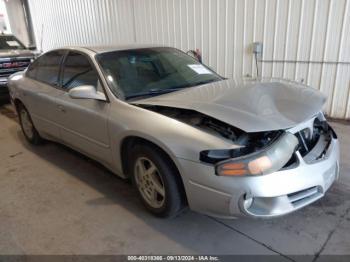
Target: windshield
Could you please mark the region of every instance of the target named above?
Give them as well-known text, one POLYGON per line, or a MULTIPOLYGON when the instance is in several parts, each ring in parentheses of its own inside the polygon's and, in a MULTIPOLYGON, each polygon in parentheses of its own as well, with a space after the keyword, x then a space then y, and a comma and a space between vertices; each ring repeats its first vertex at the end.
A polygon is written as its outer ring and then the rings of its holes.
POLYGON ((0 37, 0 50, 11 50, 24 49, 24 47, 22 43, 14 36, 8 35, 3 35, 1 36, 0 37))
POLYGON ((223 80, 220 76, 207 67, 201 64, 193 58, 177 49, 164 47, 150 48, 116 51, 101 54, 96 57, 104 72, 113 92, 118 96, 122 95, 126 100, 137 97, 148 96, 152 96, 175 91, 186 88, 215 81, 223 80))

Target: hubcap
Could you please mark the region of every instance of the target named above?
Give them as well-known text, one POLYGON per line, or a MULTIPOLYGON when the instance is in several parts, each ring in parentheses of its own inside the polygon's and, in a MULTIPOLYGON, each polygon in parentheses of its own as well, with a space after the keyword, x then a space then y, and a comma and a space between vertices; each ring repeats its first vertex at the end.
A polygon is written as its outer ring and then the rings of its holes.
POLYGON ((27 137, 31 139, 33 136, 33 126, 28 114, 26 110, 22 109, 21 112, 21 120, 23 131, 27 137))
POLYGON ((143 198, 151 207, 156 208, 160 208, 164 204, 165 198, 165 192, 164 183, 161 177, 157 168, 153 162, 147 158, 143 157, 139 157, 136 161, 134 168, 135 179, 137 187, 143 198))

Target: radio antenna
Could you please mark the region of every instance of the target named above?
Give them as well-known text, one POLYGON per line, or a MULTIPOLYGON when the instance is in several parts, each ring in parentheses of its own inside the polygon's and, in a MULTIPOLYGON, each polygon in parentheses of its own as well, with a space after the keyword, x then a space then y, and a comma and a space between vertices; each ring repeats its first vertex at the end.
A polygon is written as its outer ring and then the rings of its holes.
POLYGON ((43 38, 44 24, 42 24, 41 32, 40 47, 40 53, 44 52, 43 51, 42 47, 43 45, 43 38))

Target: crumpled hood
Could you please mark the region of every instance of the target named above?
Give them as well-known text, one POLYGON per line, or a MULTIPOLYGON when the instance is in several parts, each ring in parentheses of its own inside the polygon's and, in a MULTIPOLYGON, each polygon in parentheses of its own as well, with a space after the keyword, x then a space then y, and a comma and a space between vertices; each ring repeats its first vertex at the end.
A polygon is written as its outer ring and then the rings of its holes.
POLYGON ((134 101, 131 103, 142 105, 155 105, 194 110, 222 121, 248 132, 254 132, 287 129, 292 127, 311 118, 319 112, 324 104, 326 99, 319 91, 305 86, 298 83, 271 79, 272 80, 254 81, 245 81, 227 80, 190 88, 175 92, 150 98, 134 101))

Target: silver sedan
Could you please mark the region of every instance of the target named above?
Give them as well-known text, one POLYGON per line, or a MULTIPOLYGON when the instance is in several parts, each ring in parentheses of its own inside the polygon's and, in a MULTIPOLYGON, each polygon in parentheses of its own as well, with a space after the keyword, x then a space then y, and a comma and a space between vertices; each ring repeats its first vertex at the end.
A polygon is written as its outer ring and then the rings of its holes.
POLYGON ((177 49, 166 47, 129 45, 109 47, 70 47, 49 51, 35 60, 26 71, 11 76, 9 86, 12 103, 16 108, 24 135, 31 144, 39 144, 45 140, 60 142, 100 162, 117 175, 132 180, 143 203, 148 210, 158 216, 167 217, 176 215, 187 206, 196 211, 219 217, 235 217, 243 215, 254 217, 272 217, 284 215, 310 204, 323 196, 339 175, 339 147, 336 134, 328 124, 321 110, 326 99, 317 91, 300 84, 276 79, 244 80, 232 80, 224 79, 208 67, 177 49))

